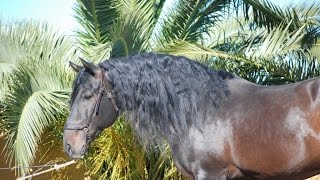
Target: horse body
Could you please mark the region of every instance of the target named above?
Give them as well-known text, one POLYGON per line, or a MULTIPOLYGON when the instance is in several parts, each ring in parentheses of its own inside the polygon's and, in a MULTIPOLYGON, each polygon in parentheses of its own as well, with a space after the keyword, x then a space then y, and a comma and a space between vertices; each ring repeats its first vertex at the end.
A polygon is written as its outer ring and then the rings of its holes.
POLYGON ((218 112, 213 116, 213 120, 202 127, 201 131, 196 128, 191 128, 187 137, 186 142, 180 144, 189 144, 188 148, 183 145, 179 148, 173 146, 173 156, 177 155, 176 161, 183 161, 177 163, 180 168, 192 178, 199 179, 224 179, 228 178, 251 179, 303 179, 319 173, 320 167, 320 143, 319 104, 320 98, 318 92, 320 85, 320 80, 319 78, 288 85, 266 87, 257 85, 240 78, 234 78, 227 80, 226 79, 230 93, 224 100, 220 102, 218 112), (181 153, 182 149, 187 149, 191 155, 187 157, 178 157, 188 152, 181 153))
POLYGON ((254 84, 226 72, 212 70, 198 63, 185 58, 150 53, 126 58, 114 59, 100 63, 99 67, 82 60, 84 68, 71 64, 78 72, 71 100, 72 106, 70 115, 65 126, 64 137, 64 145, 66 153, 71 157, 76 158, 81 157, 85 152, 90 141, 96 138, 102 130, 113 124, 119 114, 124 114, 140 139, 149 142, 155 141, 159 138, 165 139, 171 148, 173 159, 178 169, 185 175, 193 179, 302 179, 320 173, 320 82, 320 78, 312 79, 288 85, 274 86, 267 87, 254 84), (111 88, 103 88, 110 83, 111 88))

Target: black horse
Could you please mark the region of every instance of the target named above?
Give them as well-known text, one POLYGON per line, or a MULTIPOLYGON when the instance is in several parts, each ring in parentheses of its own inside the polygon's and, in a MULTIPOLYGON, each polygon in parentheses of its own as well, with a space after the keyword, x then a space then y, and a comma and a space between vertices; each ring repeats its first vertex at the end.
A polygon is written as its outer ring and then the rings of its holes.
POLYGON ((170 146, 175 164, 182 173, 192 179, 302 179, 320 173, 320 97, 319 93, 320 79, 312 79, 289 85, 264 87, 254 84, 226 72, 213 70, 197 62, 181 57, 149 53, 125 58, 113 59, 102 62, 98 66, 81 59, 84 67, 71 63, 71 65, 78 73, 74 83, 74 87, 71 98, 71 112, 64 128, 64 150, 71 158, 80 158, 86 151, 89 143, 97 137, 102 130, 112 125, 120 114, 124 114, 132 126, 140 140, 150 143, 165 140, 170 146))

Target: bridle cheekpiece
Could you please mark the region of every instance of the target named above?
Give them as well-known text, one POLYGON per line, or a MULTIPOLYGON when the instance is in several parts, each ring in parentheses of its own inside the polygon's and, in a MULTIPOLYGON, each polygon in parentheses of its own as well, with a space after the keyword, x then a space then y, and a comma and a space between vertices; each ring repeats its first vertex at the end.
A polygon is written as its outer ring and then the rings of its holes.
MULTIPOLYGON (((116 104, 115 97, 113 94, 112 87, 108 79, 108 75, 107 71, 103 68, 101 68, 101 82, 99 91, 98 98, 95 103, 94 109, 95 111, 95 115, 98 116, 99 114, 100 104, 104 93, 104 91, 107 96, 107 97, 111 102, 113 106, 113 107, 119 114, 119 110, 116 104)), ((85 132, 85 134, 87 134, 89 125, 93 117, 90 117, 86 123, 85 125, 79 125, 71 123, 65 123, 64 128, 64 130, 81 130, 85 132)))

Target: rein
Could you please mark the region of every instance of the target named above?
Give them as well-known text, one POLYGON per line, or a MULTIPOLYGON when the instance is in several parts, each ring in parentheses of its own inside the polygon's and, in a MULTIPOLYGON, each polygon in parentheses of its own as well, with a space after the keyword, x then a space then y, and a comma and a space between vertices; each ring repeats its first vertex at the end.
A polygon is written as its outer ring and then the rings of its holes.
MULTIPOLYGON (((101 68, 102 75, 101 78, 101 83, 99 91, 98 98, 95 102, 94 111, 96 116, 98 116, 101 102, 104 93, 104 91, 107 96, 107 97, 111 102, 114 108, 118 113, 119 111, 115 101, 115 97, 112 92, 112 87, 106 76, 108 76, 107 72, 105 69, 101 68)), ((80 130, 84 131, 87 135, 89 125, 91 121, 92 117, 93 116, 91 116, 85 125, 81 125, 70 123, 65 123, 64 128, 64 130, 80 130)))

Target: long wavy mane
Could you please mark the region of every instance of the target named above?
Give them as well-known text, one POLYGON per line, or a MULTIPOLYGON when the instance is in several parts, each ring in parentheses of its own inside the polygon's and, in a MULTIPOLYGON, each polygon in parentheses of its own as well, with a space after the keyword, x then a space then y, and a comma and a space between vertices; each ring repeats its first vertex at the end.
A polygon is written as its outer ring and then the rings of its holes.
POLYGON ((192 126, 199 128, 208 121, 212 121, 214 115, 218 108, 220 101, 228 95, 228 90, 225 79, 230 78, 235 78, 232 74, 220 71, 213 70, 195 61, 190 60, 186 58, 159 54, 147 53, 126 58, 110 59, 99 64, 100 68, 104 68, 108 71, 109 81, 113 86, 113 90, 116 96, 120 111, 124 113, 140 139, 158 139, 165 138, 170 141, 170 138, 178 134, 180 135, 184 133, 192 126))

